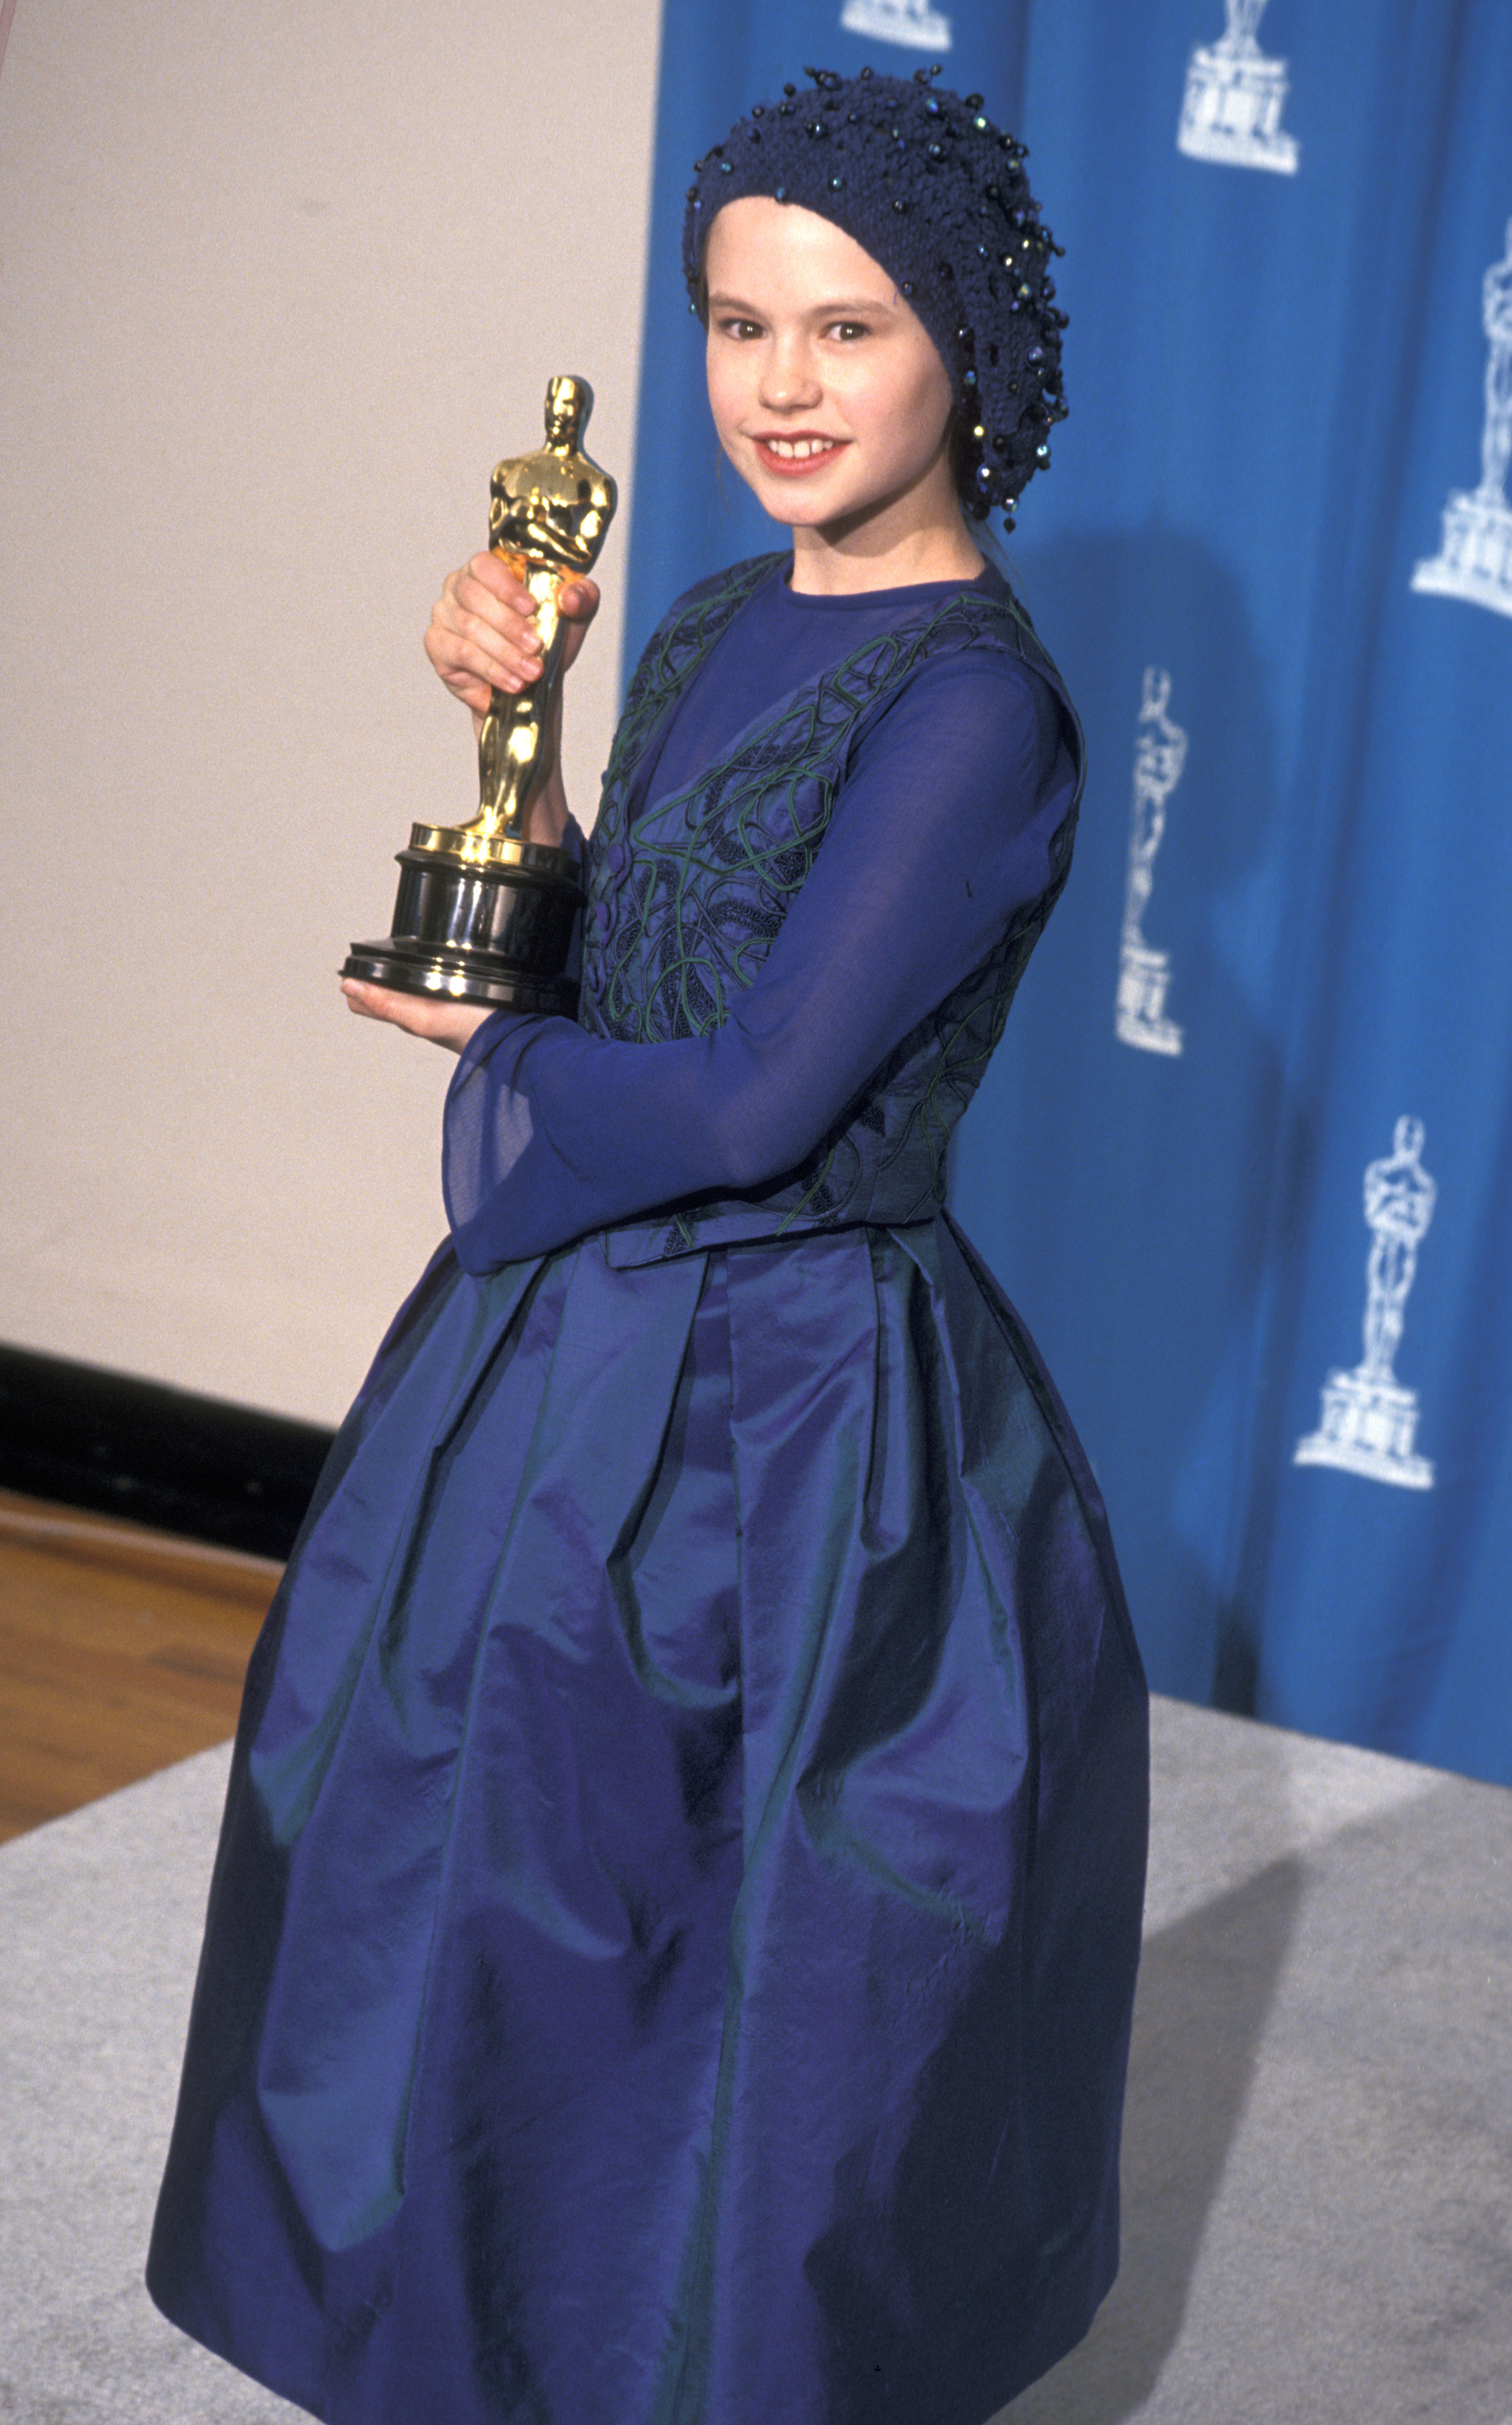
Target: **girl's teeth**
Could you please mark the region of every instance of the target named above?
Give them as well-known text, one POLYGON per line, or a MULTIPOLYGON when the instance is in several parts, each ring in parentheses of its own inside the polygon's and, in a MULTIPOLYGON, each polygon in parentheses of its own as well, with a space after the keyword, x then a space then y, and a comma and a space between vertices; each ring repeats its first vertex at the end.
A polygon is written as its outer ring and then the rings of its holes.
POLYGON ((768 442, 772 451, 782 458, 802 459, 829 450, 835 442, 803 440, 795 442, 774 439, 768 442))

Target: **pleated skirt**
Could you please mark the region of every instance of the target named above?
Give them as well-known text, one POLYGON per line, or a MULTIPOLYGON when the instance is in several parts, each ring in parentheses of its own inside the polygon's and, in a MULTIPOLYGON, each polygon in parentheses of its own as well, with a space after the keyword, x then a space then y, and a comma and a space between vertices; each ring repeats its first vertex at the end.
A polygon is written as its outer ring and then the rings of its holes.
POLYGON ((1117 2267, 1119 2133, 1142 1898, 1147 1796, 1147 1696, 1098 1497, 1059 1404, 1011 1309, 947 1220, 759 1242, 616 1269, 602 1239, 475 1279, 443 1249, 394 1325, 337 1444, 249 1672, 148 2283, 163 2311, 210 2349, 334 2425, 979 2425, 1083 2334, 1117 2267))

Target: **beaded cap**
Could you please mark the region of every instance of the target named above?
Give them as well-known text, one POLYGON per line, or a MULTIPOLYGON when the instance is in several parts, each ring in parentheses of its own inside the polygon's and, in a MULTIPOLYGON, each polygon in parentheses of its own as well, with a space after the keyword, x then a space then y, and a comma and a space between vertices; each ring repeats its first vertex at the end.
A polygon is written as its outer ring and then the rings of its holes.
POLYGON ((1059 367, 1066 314, 1055 307, 1050 256, 1060 251, 1042 220, 1023 169, 1027 150, 982 114, 982 96, 936 89, 937 66, 902 80, 864 68, 854 79, 810 67, 811 92, 786 84, 780 103, 757 105, 696 164, 684 217, 683 264, 692 307, 698 309, 707 233, 722 204, 753 194, 797 204, 827 218, 853 238, 892 278, 931 337, 951 380, 956 409, 955 465, 963 505, 978 519, 1000 507, 1008 529, 1026 484, 1048 464, 1050 426, 1066 413, 1059 367))

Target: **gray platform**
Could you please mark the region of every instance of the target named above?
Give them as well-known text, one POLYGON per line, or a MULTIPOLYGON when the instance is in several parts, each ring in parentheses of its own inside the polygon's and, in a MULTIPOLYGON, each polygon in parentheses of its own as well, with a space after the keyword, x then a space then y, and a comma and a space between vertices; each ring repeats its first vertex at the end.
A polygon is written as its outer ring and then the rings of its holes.
MULTIPOLYGON (((1155 1841, 1125 2147, 1125 2256, 1120 2281, 1083 2348, 1003 2414, 1009 2425, 1512 2425, 1512 1793, 1168 1703, 1156 1704, 1155 1841)), ((18 2425, 249 2425, 299 2414, 209 2359, 154 2315, 139 2273, 171 2102, 227 1757, 210 1753, 0 1849, 0 2419, 18 2425)))

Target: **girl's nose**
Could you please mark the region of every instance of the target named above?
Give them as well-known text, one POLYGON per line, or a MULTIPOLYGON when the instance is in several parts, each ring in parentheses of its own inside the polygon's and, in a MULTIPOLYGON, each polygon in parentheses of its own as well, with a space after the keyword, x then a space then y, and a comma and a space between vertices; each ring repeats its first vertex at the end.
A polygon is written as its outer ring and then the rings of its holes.
POLYGON ((772 410, 791 409, 816 403, 820 392, 820 383, 806 349, 781 345, 773 348, 763 367, 760 401, 772 410))

